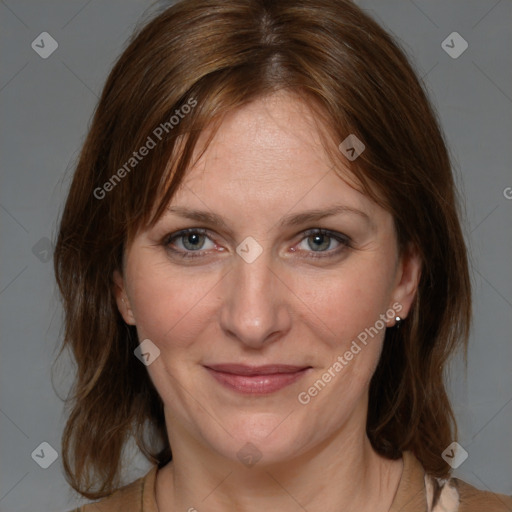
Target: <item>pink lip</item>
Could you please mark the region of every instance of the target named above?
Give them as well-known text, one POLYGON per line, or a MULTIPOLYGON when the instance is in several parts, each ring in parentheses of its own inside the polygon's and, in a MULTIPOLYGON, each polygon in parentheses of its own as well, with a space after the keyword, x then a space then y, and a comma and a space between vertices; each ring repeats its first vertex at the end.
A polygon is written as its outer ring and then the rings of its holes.
POLYGON ((231 389, 244 394, 266 394, 275 392, 291 384, 301 378, 310 368, 290 365, 277 365, 249 366, 234 364, 222 364, 218 365, 204 366, 218 382, 231 389))

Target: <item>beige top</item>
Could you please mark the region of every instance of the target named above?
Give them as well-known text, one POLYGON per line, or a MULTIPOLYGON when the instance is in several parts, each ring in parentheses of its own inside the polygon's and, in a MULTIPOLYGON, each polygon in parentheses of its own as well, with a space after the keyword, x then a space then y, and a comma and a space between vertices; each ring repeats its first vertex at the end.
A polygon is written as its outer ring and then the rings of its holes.
MULTIPOLYGON (((512 497, 479 490, 455 477, 446 480, 438 479, 426 474, 423 468, 412 452, 405 451, 403 455, 403 471, 398 488, 389 512, 512 512, 512 497)), ((94 503, 85 505, 70 512, 158 512, 155 494, 155 483, 158 469, 156 464, 146 475, 115 492, 110 496, 94 503)))

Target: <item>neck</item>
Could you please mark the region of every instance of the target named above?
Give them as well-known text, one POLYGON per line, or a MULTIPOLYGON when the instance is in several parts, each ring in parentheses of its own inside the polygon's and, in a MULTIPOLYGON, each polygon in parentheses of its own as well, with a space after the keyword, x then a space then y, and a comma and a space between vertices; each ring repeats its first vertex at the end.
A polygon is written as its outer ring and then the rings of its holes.
POLYGON ((178 510, 206 512, 278 510, 282 512, 295 512, 299 510, 321 510, 325 512, 358 511, 387 512, 390 508, 402 473, 402 460, 390 461, 378 455, 373 449, 366 435, 359 430, 354 430, 350 433, 336 433, 315 449, 288 460, 266 465, 263 458, 251 467, 246 467, 237 460, 228 459, 210 451, 189 439, 185 443, 181 432, 177 438, 180 442, 172 442, 174 436, 170 436, 174 460, 158 472, 157 485, 157 501, 160 512, 170 512, 178 510))

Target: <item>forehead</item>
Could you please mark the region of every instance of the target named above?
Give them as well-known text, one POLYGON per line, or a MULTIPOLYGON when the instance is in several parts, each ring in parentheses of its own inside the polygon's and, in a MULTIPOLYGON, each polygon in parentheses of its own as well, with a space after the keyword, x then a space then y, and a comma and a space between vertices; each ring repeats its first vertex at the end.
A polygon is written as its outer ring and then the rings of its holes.
POLYGON ((206 131, 202 134, 196 147, 192 165, 171 204, 186 198, 194 203, 200 203, 202 198, 237 198, 242 205, 259 203, 264 208, 276 208, 280 205, 300 201, 302 206, 313 207, 321 198, 323 203, 344 199, 353 206, 370 206, 371 201, 363 193, 351 171, 341 158, 334 164, 325 147, 329 140, 328 131, 312 108, 295 94, 280 92, 256 100, 226 115, 202 156, 204 143, 211 133, 206 131))
MULTIPOLYGON (((259 167, 252 177, 266 179, 272 176, 277 178, 280 174, 274 172, 277 166, 295 166, 299 174, 304 166, 297 167, 297 161, 306 159, 305 164, 322 163, 327 157, 321 143, 319 127, 315 119, 315 114, 307 104, 295 95, 283 92, 260 98, 226 115, 202 159, 202 164, 215 165, 217 159, 224 163, 233 159, 240 168, 242 163, 245 171, 250 173, 251 167, 259 167)), ((202 149, 202 142, 210 134, 207 130, 199 140, 196 151, 202 149)))

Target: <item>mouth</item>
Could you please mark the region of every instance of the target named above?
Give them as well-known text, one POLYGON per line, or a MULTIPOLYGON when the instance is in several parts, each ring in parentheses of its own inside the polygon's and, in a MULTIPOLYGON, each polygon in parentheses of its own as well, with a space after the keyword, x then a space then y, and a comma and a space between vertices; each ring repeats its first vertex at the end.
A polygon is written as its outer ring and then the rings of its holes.
POLYGON ((303 377, 312 368, 309 366, 298 366, 275 364, 276 365, 250 366, 235 364, 221 364, 205 366, 206 369, 215 380, 224 386, 232 390, 242 394, 263 395, 275 392, 295 382, 303 377))

